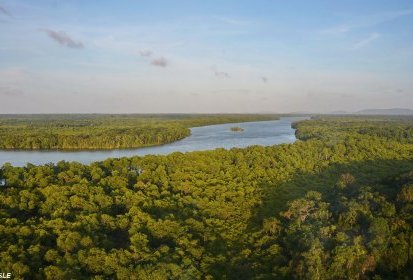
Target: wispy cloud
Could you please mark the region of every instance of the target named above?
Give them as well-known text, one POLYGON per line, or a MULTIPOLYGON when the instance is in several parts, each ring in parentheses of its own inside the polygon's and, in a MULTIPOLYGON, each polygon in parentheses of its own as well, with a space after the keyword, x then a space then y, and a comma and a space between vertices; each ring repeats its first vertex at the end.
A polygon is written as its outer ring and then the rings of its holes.
POLYGON ((397 11, 392 11, 377 15, 376 18, 376 22, 381 23, 379 22, 384 22, 394 20, 401 17, 406 16, 413 14, 413 8, 408 8, 410 9, 406 9, 397 11))
POLYGON ((3 14, 9 17, 12 17, 12 15, 7 9, 2 6, 0 6, 0 14, 3 14))
POLYGON ((355 29, 360 28, 372 27, 380 24, 398 19, 405 16, 412 15, 413 13, 413 8, 408 8, 410 9, 406 9, 394 11, 389 11, 381 13, 366 15, 361 18, 351 20, 347 23, 327 28, 328 29, 321 30, 321 33, 325 34, 334 35, 338 35, 347 33, 355 29))
POLYGON ((213 67, 211 67, 212 70, 215 76, 219 78, 231 78, 231 75, 230 77, 229 73, 221 71, 218 71, 214 65, 213 67))
POLYGON ((82 42, 78 41, 76 41, 73 39, 63 31, 56 31, 48 29, 40 29, 43 31, 52 39, 61 45, 67 47, 77 49, 84 48, 84 46, 82 42))
POLYGON ((5 96, 15 97, 24 95, 24 93, 23 91, 19 89, 13 88, 6 86, 0 86, 0 95, 5 96))
POLYGON ((152 55, 152 51, 150 50, 140 50, 139 53, 142 57, 150 57, 152 55))
MULTIPOLYGON (((150 62, 151 65, 158 67, 162 67, 164 68, 168 66, 169 65, 169 61, 164 57, 162 56, 160 56, 156 58, 153 58, 150 62)), ((139 52, 140 56, 150 58, 153 54, 154 53, 150 50, 140 50, 139 52)))
POLYGON ((355 43, 350 49, 353 50, 357 50, 365 47, 370 44, 374 41, 381 37, 381 34, 376 32, 369 34, 367 37, 355 43))
POLYGON ((331 35, 338 35, 346 33, 350 31, 351 29, 351 27, 343 24, 344 25, 340 25, 322 30, 321 33, 331 35))
POLYGON ((215 17, 216 19, 225 24, 237 27, 244 27, 248 26, 252 24, 251 21, 250 21, 239 19, 227 17, 215 17))
POLYGON ((158 57, 160 58, 156 58, 151 61, 151 65, 159 67, 167 67, 169 63, 167 59, 163 57, 158 57))
POLYGON ((225 78, 229 78, 232 77, 228 74, 230 73, 224 72, 220 72, 216 71, 215 74, 216 77, 225 78))

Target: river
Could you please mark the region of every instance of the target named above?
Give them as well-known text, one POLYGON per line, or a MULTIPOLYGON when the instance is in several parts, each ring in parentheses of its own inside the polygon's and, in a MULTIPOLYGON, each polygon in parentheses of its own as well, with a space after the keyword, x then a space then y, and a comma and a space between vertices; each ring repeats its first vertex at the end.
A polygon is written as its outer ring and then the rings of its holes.
POLYGON ((69 161, 75 161, 86 164, 96 161, 100 161, 109 158, 114 158, 135 156, 153 155, 162 155, 174 152, 186 152, 204 150, 212 150, 218 148, 223 148, 227 149, 235 147, 245 147, 253 145, 260 145, 267 146, 284 143, 291 143, 296 141, 295 130, 291 128, 292 122, 307 119, 304 117, 288 117, 279 119, 281 120, 222 124, 191 128, 191 135, 184 139, 168 144, 143 148, 85 151, 50 151, 4 150, 0 151, 0 166, 7 162, 15 166, 23 166, 29 163, 39 165, 49 163, 55 163, 62 160, 69 161), (241 132, 230 131, 233 126, 241 127, 245 130, 241 132))

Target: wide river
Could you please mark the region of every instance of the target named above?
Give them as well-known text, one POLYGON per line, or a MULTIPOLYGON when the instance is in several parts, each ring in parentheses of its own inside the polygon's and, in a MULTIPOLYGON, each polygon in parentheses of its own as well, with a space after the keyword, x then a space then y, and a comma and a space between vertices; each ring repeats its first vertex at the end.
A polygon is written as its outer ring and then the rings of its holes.
POLYGON ((0 166, 7 162, 15 166, 23 166, 27 163, 38 164, 55 163, 62 160, 69 161, 77 161, 85 164, 110 158, 128 157, 137 155, 142 156, 151 154, 154 155, 162 155, 174 152, 185 152, 203 150, 212 150, 218 148, 223 148, 227 149, 235 147, 245 147, 253 145, 260 145, 267 146, 284 143, 291 143, 296 141, 295 130, 291 128, 292 122, 307 119, 306 117, 289 117, 274 121, 266 121, 224 124, 191 128, 191 135, 184 139, 172 143, 159 146, 131 149, 98 150, 94 151, 30 151, 8 150, 0 151, 0 166), (241 132, 233 132, 230 128, 236 126, 245 129, 241 132))

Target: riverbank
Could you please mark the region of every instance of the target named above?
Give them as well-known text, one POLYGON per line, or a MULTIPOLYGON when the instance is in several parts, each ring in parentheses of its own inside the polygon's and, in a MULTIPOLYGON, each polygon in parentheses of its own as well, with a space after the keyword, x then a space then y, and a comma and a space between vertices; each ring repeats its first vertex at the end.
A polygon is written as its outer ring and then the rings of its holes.
POLYGON ((186 152, 202 150, 211 150, 219 148, 223 148, 228 149, 236 147, 245 147, 255 145, 261 145, 266 146, 284 143, 291 143, 295 141, 295 130, 290 126, 293 122, 305 119, 300 117, 291 117, 273 121, 247 122, 235 124, 247 128, 244 132, 239 134, 231 132, 229 128, 235 125, 232 123, 191 128, 191 135, 184 139, 168 144, 157 146, 133 149, 120 149, 93 151, 0 151, 0 166, 7 162, 15 166, 23 166, 29 162, 38 165, 49 163, 56 163, 60 161, 75 161, 86 164, 111 158, 151 155, 162 155, 177 152, 186 152))
POLYGON ((175 114, 144 115, 93 115, 0 115, 0 150, 63 150, 67 151, 76 150, 105 150, 138 148, 165 144, 180 140, 190 135, 190 127, 196 127, 216 124, 274 120, 280 118, 276 115, 222 114, 210 115, 175 114))

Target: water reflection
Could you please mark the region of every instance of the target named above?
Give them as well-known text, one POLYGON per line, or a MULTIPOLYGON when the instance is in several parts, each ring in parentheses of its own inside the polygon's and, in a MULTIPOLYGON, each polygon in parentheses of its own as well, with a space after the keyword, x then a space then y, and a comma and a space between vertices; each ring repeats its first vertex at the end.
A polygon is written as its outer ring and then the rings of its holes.
POLYGON ((76 161, 87 164, 96 161, 103 160, 110 157, 114 158, 140 155, 141 156, 151 154, 157 155, 168 154, 174 152, 186 152, 200 150, 210 150, 218 148, 222 148, 245 147, 253 145, 261 145, 266 146, 284 143, 291 143, 295 141, 295 131, 291 127, 292 122, 304 119, 304 117, 291 117, 273 121, 267 121, 225 124, 191 128, 191 136, 173 143, 160 146, 133 149, 90 151, 0 151, 0 166, 7 162, 15 166, 22 166, 29 162, 35 164, 43 164, 51 162, 55 163, 62 160, 69 161, 76 161), (245 129, 241 132, 234 132, 230 130, 235 126, 245 129))

